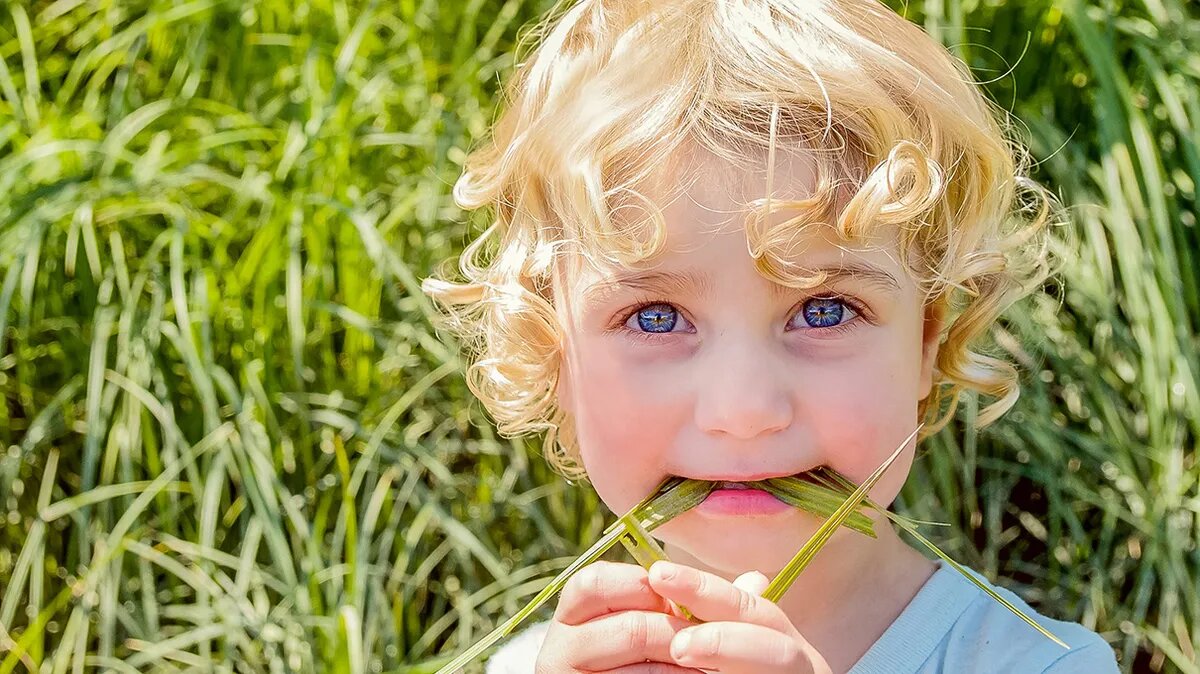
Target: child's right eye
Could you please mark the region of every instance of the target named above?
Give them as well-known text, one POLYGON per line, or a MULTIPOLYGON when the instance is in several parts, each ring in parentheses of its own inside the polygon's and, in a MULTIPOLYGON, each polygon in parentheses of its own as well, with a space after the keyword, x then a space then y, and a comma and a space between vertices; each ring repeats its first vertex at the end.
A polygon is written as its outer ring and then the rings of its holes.
POLYGON ((623 316, 622 324, 615 326, 614 330, 628 332, 631 337, 636 337, 651 342, 660 341, 673 332, 693 332, 697 331, 671 302, 659 301, 644 301, 623 316), (686 330, 675 330, 681 320, 686 330))
POLYGON ((670 333, 680 319, 686 324, 690 325, 674 306, 665 302, 655 302, 648 304, 644 304, 634 310, 625 322, 627 327, 641 337, 657 335, 670 333), (628 325, 631 321, 635 322, 633 326, 628 325))

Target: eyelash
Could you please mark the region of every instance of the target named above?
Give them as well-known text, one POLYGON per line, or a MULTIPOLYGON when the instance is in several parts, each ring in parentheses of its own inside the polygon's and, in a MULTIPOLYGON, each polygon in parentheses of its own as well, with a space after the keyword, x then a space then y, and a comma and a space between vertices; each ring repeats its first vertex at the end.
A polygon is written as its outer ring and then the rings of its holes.
MULTIPOLYGON (((668 305, 678 310, 674 303, 666 300, 645 298, 637 300, 637 305, 627 311, 622 312, 618 323, 611 329, 628 333, 635 338, 650 342, 660 342, 674 333, 662 333, 646 332, 625 327, 625 323, 633 316, 647 307, 658 305, 668 305)), ((806 297, 793 307, 802 311, 805 303, 813 299, 837 300, 849 307, 857 314, 856 318, 867 320, 868 313, 861 304, 847 296, 836 294, 830 295, 817 295, 806 297)), ((817 331, 822 333, 841 334, 849 330, 855 329, 857 321, 852 321, 835 326, 820 328, 807 328, 806 331, 817 331)), ((797 314, 793 312, 788 316, 793 316, 797 314)))

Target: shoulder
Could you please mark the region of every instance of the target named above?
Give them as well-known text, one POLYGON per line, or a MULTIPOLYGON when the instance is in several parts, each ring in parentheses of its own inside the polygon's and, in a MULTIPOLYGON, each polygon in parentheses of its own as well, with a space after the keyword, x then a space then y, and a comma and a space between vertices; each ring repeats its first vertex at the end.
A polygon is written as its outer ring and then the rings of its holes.
POLYGON ((1075 672, 1114 674, 1118 671, 1113 651, 1098 634, 1077 623, 1053 619, 1036 611, 1016 594, 993 584, 976 571, 963 567, 971 577, 1000 596, 1068 646, 1064 648, 1041 633, 948 564, 938 561, 938 569, 880 638, 851 670, 851 674, 893 674, 897 672, 931 673, 936 672, 1027 672, 1033 674, 1067 674, 1075 672))
POLYGON ((1062 674, 1081 672, 1100 674, 1115 674, 1118 670, 1113 650, 1100 635, 1078 623, 1054 619, 1035 610, 1013 592, 990 583, 979 573, 969 570, 973 576, 1023 612, 1069 647, 1065 648, 1055 643, 969 581, 956 573, 964 587, 964 596, 969 597, 969 602, 945 641, 947 662, 956 659, 988 666, 978 671, 1014 671, 1062 674))
POLYGON ((1109 674, 1114 674, 1119 671, 1114 652, 1109 644, 1093 632, 1089 632, 1084 644, 1072 647, 1070 651, 1065 653, 1043 670, 1043 674, 1070 674, 1078 672, 1109 674))
POLYGON ((508 639, 486 662, 485 674, 533 674, 535 663, 550 622, 549 620, 536 623, 508 639))

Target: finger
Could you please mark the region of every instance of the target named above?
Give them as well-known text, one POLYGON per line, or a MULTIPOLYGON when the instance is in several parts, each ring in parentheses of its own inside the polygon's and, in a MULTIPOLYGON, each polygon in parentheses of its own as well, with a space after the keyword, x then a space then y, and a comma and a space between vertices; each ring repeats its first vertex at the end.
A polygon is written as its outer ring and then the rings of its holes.
POLYGON ((721 621, 747 622, 772 628, 784 633, 795 634, 795 629, 788 618, 776 604, 758 595, 746 591, 717 575, 687 566, 659 560, 651 566, 648 578, 651 588, 659 595, 686 607, 698 618, 706 622, 721 621))
POLYGON ((765 626, 741 622, 711 622, 682 629, 672 640, 670 651, 672 658, 681 665, 707 670, 716 670, 724 674, 748 674, 766 671, 783 671, 808 674, 814 671, 814 664, 804 641, 765 626))
POLYGON ((766 576, 757 571, 749 571, 741 575, 732 582, 734 586, 755 596, 761 596, 769 585, 769 581, 766 576))
POLYGON ((560 662, 564 670, 604 671, 621 666, 649 662, 674 663, 670 653, 670 645, 675 635, 690 624, 686 620, 661 613, 641 611, 622 611, 598 617, 581 625, 557 625, 563 633, 554 635, 551 648, 561 649, 561 654, 553 654, 551 661, 560 662))
POLYGON ((567 625, 580 625, 601 615, 628 610, 639 610, 672 613, 670 604, 650 588, 647 570, 637 565, 600 560, 593 563, 574 574, 564 586, 554 617, 557 621, 567 625))

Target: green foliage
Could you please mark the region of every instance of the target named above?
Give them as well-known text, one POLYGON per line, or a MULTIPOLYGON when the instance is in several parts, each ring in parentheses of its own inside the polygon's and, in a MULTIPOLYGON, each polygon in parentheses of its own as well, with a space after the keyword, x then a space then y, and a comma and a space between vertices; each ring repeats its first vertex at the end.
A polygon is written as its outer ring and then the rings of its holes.
MULTIPOLYGON (((0 493, 0 670, 149 669, 431 671, 514 613, 603 533, 607 515, 593 493, 552 475, 530 441, 498 439, 464 384, 457 345, 433 330, 419 280, 458 250, 485 215, 462 216, 448 197, 464 154, 485 132, 520 29, 548 7, 549 0, 450 3, 159 1, 105 3, 61 0, 0 5, 0 493)), ((911 517, 954 523, 926 534, 950 555, 1013 588, 1043 612, 1084 623, 1110 639, 1127 671, 1197 671, 1200 613, 1196 445, 1200 440, 1200 239, 1195 220, 1200 168, 1200 14, 1182 0, 1094 5, 1077 0, 944 2, 909 12, 971 65, 992 96, 1027 125, 1041 179, 1073 207, 1075 241, 1063 240, 1064 281, 1011 311, 996 332, 996 348, 1013 354, 1029 374, 1015 412, 981 434, 968 429, 977 401, 967 398, 962 419, 929 441, 896 508, 911 517)))

